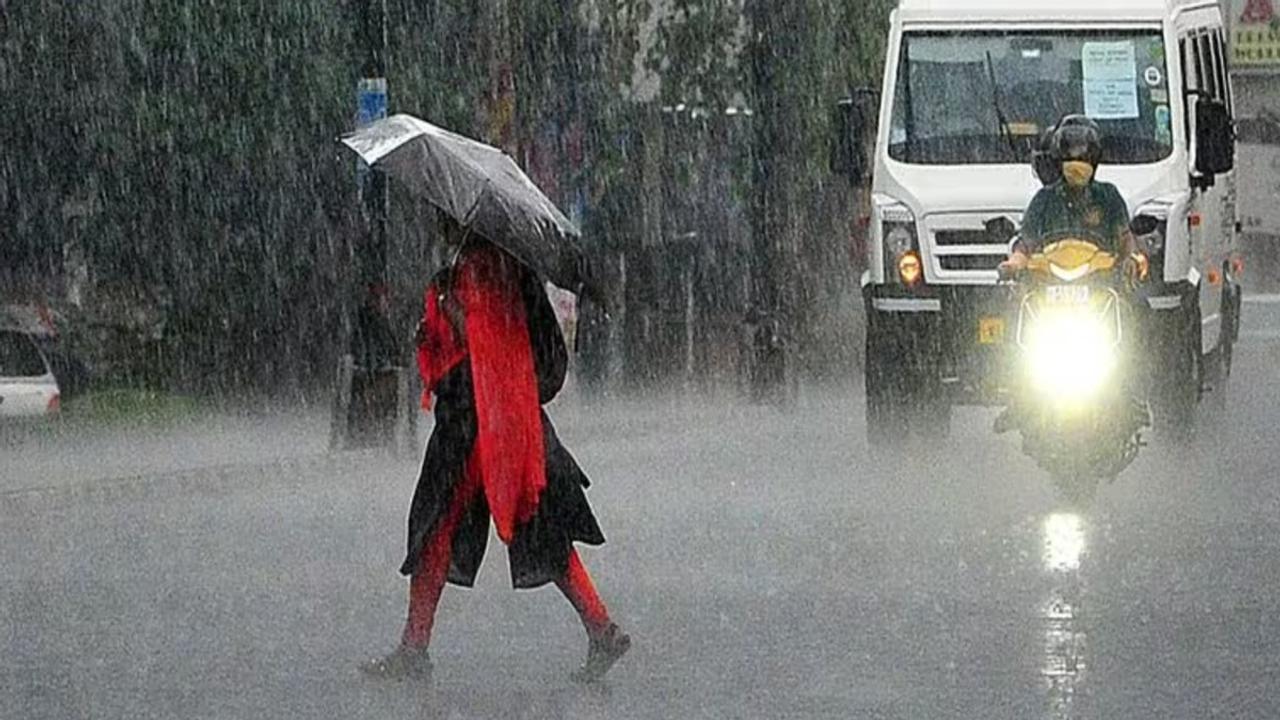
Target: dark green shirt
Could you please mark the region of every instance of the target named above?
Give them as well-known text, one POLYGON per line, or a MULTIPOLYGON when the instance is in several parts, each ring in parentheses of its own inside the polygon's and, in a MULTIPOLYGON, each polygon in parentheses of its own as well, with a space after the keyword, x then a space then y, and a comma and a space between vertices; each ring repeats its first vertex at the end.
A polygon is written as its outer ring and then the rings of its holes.
POLYGON ((1046 244, 1067 238, 1078 238, 1095 242, 1099 247, 1117 254, 1123 251, 1123 241, 1129 225, 1128 207, 1115 186, 1109 183, 1093 181, 1083 188, 1076 191, 1060 181, 1040 190, 1031 201, 1024 216, 1021 235, 1024 252, 1034 253, 1046 244))

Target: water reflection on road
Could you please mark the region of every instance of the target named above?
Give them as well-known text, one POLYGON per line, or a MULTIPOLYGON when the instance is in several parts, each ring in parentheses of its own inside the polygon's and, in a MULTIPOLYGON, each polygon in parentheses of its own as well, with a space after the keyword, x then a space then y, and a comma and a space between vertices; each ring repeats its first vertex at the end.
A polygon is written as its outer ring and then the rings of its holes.
POLYGON ((1043 569, 1050 579, 1050 589, 1040 608, 1039 616, 1043 631, 1043 654, 1040 672, 1046 692, 1046 717, 1052 720, 1067 720, 1081 717, 1078 700, 1086 694, 1089 664, 1087 618, 1085 611, 1086 588, 1081 568, 1087 549, 1087 525, 1084 517, 1074 513, 1055 513, 1048 516, 1043 523, 1043 569))

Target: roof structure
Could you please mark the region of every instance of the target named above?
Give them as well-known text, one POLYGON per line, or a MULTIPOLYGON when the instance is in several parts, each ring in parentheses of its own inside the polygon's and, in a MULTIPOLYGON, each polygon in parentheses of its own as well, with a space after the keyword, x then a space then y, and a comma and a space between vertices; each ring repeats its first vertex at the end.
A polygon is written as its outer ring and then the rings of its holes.
POLYGON ((899 17, 905 22, 1024 21, 1048 21, 1052 22, 1073 21, 1158 21, 1172 14, 1174 10, 1216 6, 1215 0, 1062 0, 1056 3, 1045 0, 899 0, 899 17))

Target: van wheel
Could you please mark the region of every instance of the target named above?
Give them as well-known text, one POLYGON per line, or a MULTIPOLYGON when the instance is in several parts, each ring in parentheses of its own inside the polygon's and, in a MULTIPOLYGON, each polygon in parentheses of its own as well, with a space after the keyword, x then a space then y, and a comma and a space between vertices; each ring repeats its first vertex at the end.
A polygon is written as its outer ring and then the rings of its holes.
POLYGON ((1197 303, 1191 307, 1182 309, 1166 320, 1163 327, 1158 328, 1158 341, 1154 350, 1157 362, 1154 367, 1164 369, 1155 378, 1151 400, 1154 424, 1156 431, 1177 441, 1189 438, 1194 428, 1196 408, 1200 400, 1204 371, 1200 338, 1200 311, 1197 303))
POLYGON ((937 355, 929 352, 920 340, 928 333, 903 331, 899 333, 872 320, 867 325, 865 367, 866 415, 867 442, 874 458, 882 460, 888 459, 914 437, 937 440, 949 435, 951 410, 949 401, 945 397, 937 374, 927 361, 937 355))
POLYGON ((1222 302, 1222 320, 1218 343, 1213 355, 1212 372, 1207 374, 1210 396, 1210 403, 1215 411, 1222 411, 1226 409, 1234 357, 1234 345, 1238 335, 1240 305, 1238 289, 1233 291, 1229 283, 1224 287, 1222 302))
POLYGON ((1241 319, 1242 291, 1239 287, 1233 287, 1229 285, 1224 289, 1223 308, 1223 330, 1220 336, 1219 345, 1219 354, 1221 359, 1220 370, 1220 380, 1225 385, 1232 372, 1234 356, 1234 346, 1238 339, 1241 319))

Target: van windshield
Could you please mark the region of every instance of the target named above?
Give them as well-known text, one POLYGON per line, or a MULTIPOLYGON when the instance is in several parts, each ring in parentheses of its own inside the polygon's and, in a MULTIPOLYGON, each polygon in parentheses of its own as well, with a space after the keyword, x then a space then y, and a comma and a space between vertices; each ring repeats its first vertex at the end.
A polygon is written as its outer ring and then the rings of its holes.
POLYGON ((1066 114, 1087 114, 1099 123, 1103 133, 1104 163, 1143 164, 1161 161, 1172 153, 1173 141, 1164 44, 1160 31, 959 32, 910 32, 903 37, 890 126, 889 155, 895 160, 916 164, 999 164, 1028 162, 1041 134, 1066 114))

